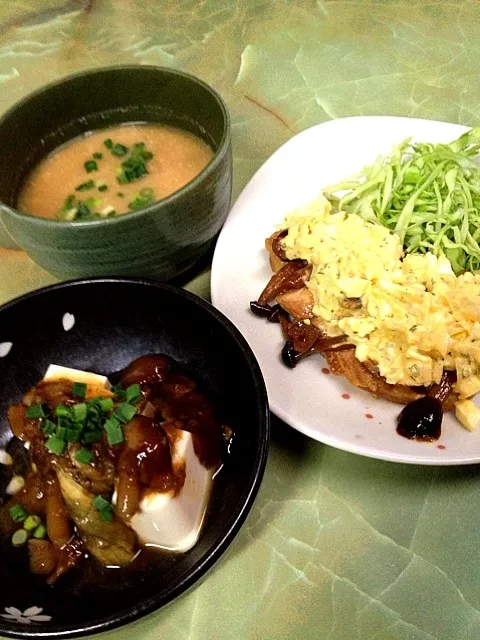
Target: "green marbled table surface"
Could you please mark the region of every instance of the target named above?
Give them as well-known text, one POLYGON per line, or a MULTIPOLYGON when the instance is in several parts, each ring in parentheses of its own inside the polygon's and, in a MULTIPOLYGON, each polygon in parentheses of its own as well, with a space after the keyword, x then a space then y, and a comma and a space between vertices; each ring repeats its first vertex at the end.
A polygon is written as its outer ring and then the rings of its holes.
MULTIPOLYGON (((0 111, 6 109, 33 89, 74 71, 124 62, 173 66, 196 74, 220 90, 231 110, 234 152, 234 197, 268 156, 294 134, 316 123, 343 116, 371 114, 407 115, 477 125, 480 100, 480 2, 473 0, 3 0, 0 4, 0 111)), ((392 464, 347 454, 309 440, 276 421, 265 479, 250 517, 226 555, 199 587, 160 611, 132 625, 103 635, 104 640, 431 640, 475 640, 480 638, 480 481, 477 467, 433 468, 392 464)), ((0 249, 0 303, 55 280, 18 251, 0 249)), ((187 287, 205 297, 209 295, 209 270, 199 273, 187 287)))

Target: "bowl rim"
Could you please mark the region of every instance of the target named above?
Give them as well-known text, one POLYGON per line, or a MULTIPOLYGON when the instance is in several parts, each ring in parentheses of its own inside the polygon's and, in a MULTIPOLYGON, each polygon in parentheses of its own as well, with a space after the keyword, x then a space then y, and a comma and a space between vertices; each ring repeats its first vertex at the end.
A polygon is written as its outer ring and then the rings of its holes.
POLYGON ((0 127, 4 126, 6 121, 32 100, 45 93, 68 82, 85 77, 113 72, 152 70, 158 72, 184 78, 199 86, 212 95, 219 107, 225 122, 223 134, 217 149, 211 159, 199 174, 182 187, 171 194, 137 211, 129 211, 113 217, 78 222, 43 218, 30 214, 21 212, 16 208, 0 201, 0 211, 21 221, 28 220, 30 224, 40 227, 53 229, 57 228, 86 229, 107 224, 111 226, 118 224, 133 217, 146 216, 157 212, 159 207, 167 207, 172 203, 179 200, 191 190, 195 190, 202 181, 216 169, 228 151, 231 139, 231 118, 225 101, 217 90, 205 81, 194 75, 184 71, 165 66, 136 64, 126 64, 92 68, 71 74, 37 88, 10 107, 7 111, 0 116, 0 127))
POLYGON ((25 639, 42 638, 71 638, 105 632, 128 624, 160 609, 193 587, 216 563, 226 551, 241 528, 253 505, 264 475, 268 453, 270 437, 270 414, 266 386, 258 363, 253 352, 242 334, 228 318, 211 304, 194 294, 183 289, 146 278, 130 277, 94 277, 77 279, 53 284, 27 293, 7 302, 0 306, 0 315, 23 301, 37 298, 48 292, 99 283, 114 284, 134 284, 154 289, 160 292, 166 291, 200 307, 211 317, 222 325, 243 353, 251 371, 254 387, 257 392, 260 433, 260 442, 254 463, 254 469, 242 499, 235 507, 229 526, 207 554, 202 557, 192 570, 181 577, 177 586, 166 594, 154 595, 147 600, 81 628, 76 625, 51 625, 48 631, 24 626, 20 631, 4 627, 4 622, 0 618, 0 634, 6 637, 25 639))

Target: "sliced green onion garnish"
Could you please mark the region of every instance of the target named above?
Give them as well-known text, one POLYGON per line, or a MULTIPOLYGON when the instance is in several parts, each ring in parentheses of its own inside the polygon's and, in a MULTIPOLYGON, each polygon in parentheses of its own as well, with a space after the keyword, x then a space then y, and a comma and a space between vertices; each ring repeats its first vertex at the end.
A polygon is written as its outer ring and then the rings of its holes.
POLYGON ((85 444, 89 444, 100 441, 102 438, 102 432, 103 431, 95 429, 97 430, 90 431, 83 434, 81 439, 85 444))
POLYGON ((9 513, 14 522, 23 522, 27 518, 28 514, 24 507, 19 502, 9 509, 9 513))
POLYGON ((100 423, 100 415, 98 412, 92 413, 94 412, 88 412, 88 408, 87 411, 87 420, 85 424, 86 427, 91 430, 101 426, 100 423))
POLYGON ((89 160, 84 163, 85 170, 89 173, 93 172, 98 170, 98 166, 96 161, 94 160, 89 160))
POLYGON ((99 152, 95 152, 94 154, 93 152, 93 158, 96 159, 101 159, 103 158, 103 154, 99 152))
POLYGON ((136 197, 133 201, 129 202, 128 206, 129 208, 130 209, 134 211, 138 210, 144 207, 144 205, 142 201, 137 198, 136 197))
POLYGON ((65 441, 54 435, 48 439, 45 445, 47 449, 56 455, 60 456, 63 452, 65 448, 65 441))
POLYGON ((67 428, 62 426, 58 426, 56 430, 56 437, 61 440, 65 440, 66 438, 67 428))
POLYGON ((112 387, 111 391, 113 392, 117 399, 122 400, 124 399, 126 394, 125 390, 122 385, 116 385, 112 387))
POLYGON ((142 394, 140 384, 136 383, 129 386, 126 390, 126 401, 131 404, 135 403, 136 402, 140 399, 142 394))
POLYGON ((85 425, 87 429, 93 430, 101 428, 101 418, 99 413, 89 413, 85 425))
POLYGON ((107 439, 108 443, 110 446, 114 446, 120 444, 125 441, 124 440, 124 436, 123 431, 121 427, 118 428, 118 429, 107 431, 107 439))
POLYGON ((41 524, 41 520, 39 516, 35 515, 29 515, 25 520, 23 526, 26 531, 32 531, 34 530, 41 524))
POLYGON ((131 157, 122 163, 123 172, 128 182, 133 182, 148 174, 145 162, 141 159, 131 157))
POLYGON ((43 430, 45 435, 48 436, 53 435, 55 432, 56 428, 55 423, 48 419, 44 422, 43 430))
POLYGON ((71 428, 67 428, 65 436, 65 440, 68 442, 74 443, 79 441, 81 436, 82 431, 82 427, 77 428, 73 427, 71 428))
POLYGON ((138 412, 137 408, 132 405, 127 403, 122 403, 116 410, 113 415, 113 417, 117 418, 120 422, 125 423, 129 422, 138 412))
POLYGON ((41 418, 45 417, 45 415, 42 404, 33 404, 28 407, 25 414, 27 418, 41 418))
POLYGON ((70 419, 71 415, 70 410, 66 405, 60 404, 55 408, 55 415, 59 418, 66 418, 70 419))
MULTIPOLYGON (((138 180, 149 173, 146 164, 153 158, 153 154, 145 149, 145 143, 136 143, 132 149, 130 157, 121 163, 121 167, 118 167, 115 171, 118 184, 126 184, 138 180)), ((128 149, 122 145, 115 145, 112 151, 115 155, 125 155, 128 149), (118 153, 114 152, 118 147, 118 153)), ((141 208, 139 206, 130 208, 141 208)))
POLYGON ((76 382, 74 382, 72 388, 72 392, 74 396, 81 398, 85 398, 86 395, 87 387, 86 383, 76 382))
POLYGON ((106 510, 100 510, 99 512, 99 516, 106 522, 111 522, 113 519, 113 510, 109 509, 104 509, 106 510))
POLYGON ((46 537, 47 531, 46 527, 44 524, 40 524, 35 530, 32 536, 36 539, 42 539, 46 537))
POLYGON ((77 215, 78 209, 76 205, 76 197, 74 194, 70 194, 65 198, 64 203, 61 209, 58 213, 57 218, 62 220, 69 221, 76 219, 77 215))
POLYGON ((76 214, 74 219, 77 220, 88 220, 92 218, 92 213, 89 208, 85 202, 79 201, 78 204, 76 214))
POLYGON ((107 190, 108 190, 108 186, 105 184, 101 184, 103 185, 98 186, 98 190, 101 192, 103 192, 107 190))
POLYGON ((93 455, 90 451, 84 448, 79 449, 75 454, 75 459, 79 462, 83 464, 88 464, 92 461, 94 456, 93 455))
POLYGON ((85 403, 78 403, 80 404, 73 405, 71 409, 72 410, 72 414, 74 421, 78 422, 82 422, 86 419, 87 415, 87 404, 85 403))
POLYGON ((107 149, 112 149, 113 145, 113 144, 112 140, 108 138, 104 140, 104 144, 107 149))
POLYGON ((113 507, 110 502, 106 500, 103 496, 97 495, 92 501, 92 505, 96 508, 99 513, 100 517, 109 523, 113 518, 113 507))
POLYGON ((108 500, 107 500, 102 496, 95 496, 95 497, 92 501, 93 506, 100 511, 102 511, 102 509, 110 509, 113 507, 112 506, 108 500))
POLYGON ((135 143, 132 152, 132 156, 136 157, 140 157, 147 162, 154 158, 154 154, 149 151, 145 149, 145 143, 139 142, 140 143, 135 143))
POLYGON ((103 413, 107 413, 114 410, 114 403, 112 399, 113 398, 101 398, 99 402, 99 404, 100 408, 103 413))
POLYGON ((72 424, 71 417, 63 417, 63 416, 59 418, 58 417, 57 424, 59 427, 63 427, 67 429, 72 426, 72 424))
POLYGON ((120 420, 115 417, 115 415, 112 415, 106 420, 104 424, 104 428, 118 428, 121 424, 120 420))
POLYGON ((78 208, 75 207, 65 212, 61 212, 58 217, 63 220, 68 221, 72 221, 76 219, 77 218, 78 208))
POLYGON ((128 204, 129 208, 133 210, 137 210, 147 206, 151 204, 155 201, 155 198, 153 190, 149 188, 145 188, 135 195, 134 200, 128 204))
POLYGON ((103 200, 104 199, 91 197, 92 198, 88 198, 85 202, 85 204, 89 209, 91 211, 94 209, 98 209, 99 207, 103 205, 103 200))
POLYGON ((64 202, 63 206, 63 210, 67 210, 71 209, 74 205, 76 200, 76 198, 74 194, 69 194, 71 195, 67 196, 64 202))
POLYGON ((83 191, 91 189, 95 187, 95 184, 93 180, 90 180, 90 181, 82 183, 75 188, 76 191, 83 191))
POLYGON ((111 151, 112 155, 119 157, 125 156, 128 152, 128 147, 125 146, 119 143, 117 143, 112 147, 111 151))
POLYGON ((12 545, 16 547, 24 545, 27 542, 28 538, 28 534, 24 529, 20 529, 16 531, 15 531, 11 539, 12 545))
POLYGON ((123 429, 118 420, 111 416, 105 423, 104 428, 107 434, 107 439, 110 446, 113 446, 122 443, 124 439, 123 429))
POLYGON ((125 194, 122 192, 118 192, 117 195, 118 197, 123 198, 125 197, 125 194))

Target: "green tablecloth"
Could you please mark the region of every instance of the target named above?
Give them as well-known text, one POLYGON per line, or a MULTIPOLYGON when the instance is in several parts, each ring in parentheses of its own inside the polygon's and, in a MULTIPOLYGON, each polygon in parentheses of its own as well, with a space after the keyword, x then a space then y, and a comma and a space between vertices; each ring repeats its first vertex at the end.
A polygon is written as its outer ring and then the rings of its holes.
MULTIPOLYGON (((41 84, 84 68, 127 62, 169 65, 191 71, 215 86, 225 97, 233 118, 235 196, 263 161, 288 138, 306 127, 331 118, 365 114, 408 115, 478 125, 480 28, 480 3, 470 0, 390 0, 62 0, 4 0, 0 5, 0 107, 2 111, 41 84)), ((478 578, 480 506, 478 468, 440 469, 398 465, 356 457, 316 443, 275 421, 272 446, 265 479, 251 515, 229 551, 204 582, 186 596, 140 622, 103 636, 112 640, 234 640, 433 640, 474 640, 480 637, 480 582, 478 578)), ((0 251, 0 302, 54 280, 18 251, 0 251)), ((188 288, 208 297, 208 273, 201 273, 188 288)))

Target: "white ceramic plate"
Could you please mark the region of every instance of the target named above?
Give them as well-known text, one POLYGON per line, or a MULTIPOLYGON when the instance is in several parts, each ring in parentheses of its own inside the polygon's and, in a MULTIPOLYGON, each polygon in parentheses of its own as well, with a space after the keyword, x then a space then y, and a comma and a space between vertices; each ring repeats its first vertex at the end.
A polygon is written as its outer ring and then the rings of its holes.
POLYGON ((337 119, 315 126, 295 136, 270 157, 245 188, 232 209, 218 241, 212 267, 212 302, 235 323, 250 344, 260 364, 266 382, 272 411, 291 426, 310 437, 337 448, 380 459, 417 464, 438 465, 468 464, 480 462, 480 435, 470 433, 461 427, 452 414, 444 416, 441 439, 435 443, 424 443, 407 440, 396 433, 396 417, 402 407, 374 397, 350 385, 345 379, 323 373, 326 363, 320 356, 313 356, 303 361, 293 370, 286 368, 279 359, 283 342, 279 325, 256 317, 249 311, 249 301, 257 299, 271 275, 264 242, 288 212, 314 199, 327 185, 335 183, 374 161, 378 155, 390 152, 391 146, 409 136, 418 141, 449 142, 468 129, 459 125, 434 121, 395 117, 371 117, 337 119))

